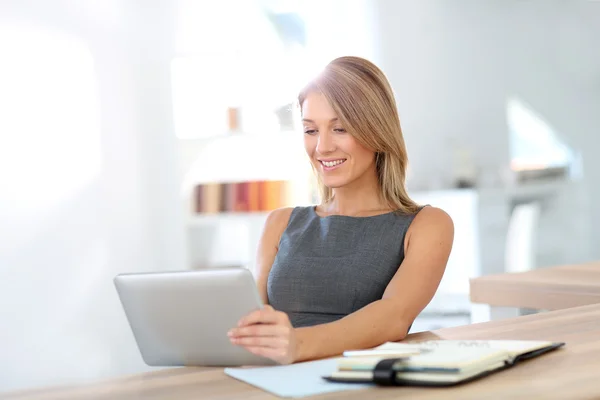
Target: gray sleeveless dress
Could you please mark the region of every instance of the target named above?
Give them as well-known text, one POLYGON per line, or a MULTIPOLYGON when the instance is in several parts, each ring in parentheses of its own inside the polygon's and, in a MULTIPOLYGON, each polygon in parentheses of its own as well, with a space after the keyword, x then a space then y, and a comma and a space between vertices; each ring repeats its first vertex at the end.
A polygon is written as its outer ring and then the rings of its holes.
POLYGON ((308 326, 335 321, 381 298, 386 287, 404 259, 404 239, 407 231, 416 214, 400 215, 392 212, 369 217, 353 217, 336 215, 321 217, 316 214, 314 206, 294 208, 287 226, 281 237, 278 251, 269 275, 267 287, 269 304, 277 310, 287 313, 294 327, 308 326))

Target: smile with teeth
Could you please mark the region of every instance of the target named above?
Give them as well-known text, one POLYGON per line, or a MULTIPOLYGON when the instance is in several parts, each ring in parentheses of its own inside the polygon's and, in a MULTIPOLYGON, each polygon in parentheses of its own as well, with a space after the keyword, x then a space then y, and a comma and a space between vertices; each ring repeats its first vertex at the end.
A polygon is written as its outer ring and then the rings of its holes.
POLYGON ((321 160, 321 162, 324 166, 329 167, 333 167, 338 165, 344 162, 346 160, 344 159, 338 159, 340 160, 326 161, 321 160))

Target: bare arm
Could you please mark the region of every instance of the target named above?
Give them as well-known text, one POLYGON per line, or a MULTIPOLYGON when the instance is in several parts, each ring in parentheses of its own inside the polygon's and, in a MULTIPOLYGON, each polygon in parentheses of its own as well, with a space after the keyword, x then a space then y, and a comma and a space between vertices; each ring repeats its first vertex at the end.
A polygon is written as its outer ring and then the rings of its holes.
POLYGON ((309 327, 296 329, 297 354, 296 361, 300 361, 337 355, 348 349, 356 349, 373 347, 387 341, 397 341, 403 339, 413 321, 432 299, 443 276, 451 250, 454 237, 454 227, 451 218, 441 209, 426 207, 416 216, 407 233, 405 247, 405 258, 397 272, 387 287, 381 300, 376 301, 353 313, 335 322, 309 327))
POLYGON ((273 211, 269 214, 265 223, 261 237, 258 245, 256 263, 256 281, 258 289, 264 304, 268 304, 267 287, 268 276, 270 272, 273 263, 278 251, 278 246, 281 236, 287 226, 293 208, 281 208, 273 211))

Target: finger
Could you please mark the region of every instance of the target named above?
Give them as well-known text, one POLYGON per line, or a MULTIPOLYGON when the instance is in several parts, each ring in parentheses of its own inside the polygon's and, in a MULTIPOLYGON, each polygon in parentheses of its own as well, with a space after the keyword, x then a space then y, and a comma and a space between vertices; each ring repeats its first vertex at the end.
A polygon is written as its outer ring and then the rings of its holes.
POLYGON ((279 313, 272 309, 262 308, 264 309, 254 311, 243 318, 238 322, 238 327, 249 325, 263 323, 274 323, 278 322, 279 313))
POLYGON ((233 337, 258 336, 285 336, 289 334, 289 329, 287 326, 272 324, 257 324, 255 325, 245 326, 238 328, 234 328, 228 332, 228 336, 233 337))
POLYGON ((278 348, 287 348, 289 342, 287 339, 279 337, 266 337, 255 336, 251 337, 238 337, 230 339, 232 343, 236 345, 240 345, 246 347, 255 347, 278 348))

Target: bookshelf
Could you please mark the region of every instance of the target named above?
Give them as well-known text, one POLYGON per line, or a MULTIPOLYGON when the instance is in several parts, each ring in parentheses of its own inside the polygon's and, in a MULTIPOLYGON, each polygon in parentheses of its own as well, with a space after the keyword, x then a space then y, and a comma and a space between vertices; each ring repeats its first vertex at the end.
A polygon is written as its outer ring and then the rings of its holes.
POLYGON ((218 223, 224 223, 255 220, 260 222, 264 221, 269 214, 270 211, 259 212, 222 212, 214 214, 199 214, 191 216, 188 220, 188 226, 209 226, 218 223))
POLYGON ((208 137, 179 139, 179 147, 182 197, 186 213, 189 265, 191 269, 236 265, 246 266, 252 270, 257 246, 266 218, 272 209, 288 206, 313 204, 316 191, 313 173, 304 150, 302 131, 298 130, 261 133, 248 133, 230 132, 208 137))
POLYGON ((197 184, 192 192, 193 214, 240 213, 264 212, 270 211, 293 204, 293 181, 287 180, 250 180, 252 181, 208 183, 197 184))

